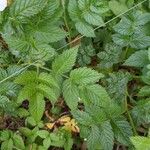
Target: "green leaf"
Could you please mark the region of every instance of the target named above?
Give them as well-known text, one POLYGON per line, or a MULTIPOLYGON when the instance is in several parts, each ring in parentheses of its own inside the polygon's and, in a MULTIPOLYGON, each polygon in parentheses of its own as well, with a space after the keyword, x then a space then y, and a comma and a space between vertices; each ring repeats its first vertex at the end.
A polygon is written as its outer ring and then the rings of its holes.
POLYGON ((124 102, 126 95, 127 84, 131 79, 131 77, 129 73, 128 72, 124 72, 126 73, 119 71, 121 72, 111 73, 110 74, 109 73, 110 77, 106 79, 107 83, 107 87, 106 88, 110 96, 113 100, 118 102, 120 105, 121 103, 124 104, 124 102))
POLYGON ((131 137, 131 140, 136 149, 137 150, 149 150, 150 148, 150 138, 139 136, 134 136, 136 137, 131 137))
POLYGON ((39 136, 43 139, 47 138, 49 134, 49 132, 45 130, 40 130, 38 131, 37 132, 38 137, 39 136))
POLYGON ((122 17, 122 18, 119 23, 114 26, 114 30, 118 33, 122 34, 123 35, 129 35, 127 34, 131 35, 134 30, 132 26, 132 22, 129 18, 125 17, 122 17))
POLYGON ((53 102, 53 103, 56 102, 57 98, 57 97, 53 88, 50 88, 49 86, 41 84, 40 83, 37 87, 37 90, 41 93, 46 97, 50 99, 49 100, 53 102))
POLYGON ((88 0, 78 0, 78 5, 79 9, 84 11, 86 8, 90 6, 91 2, 88 0))
POLYGON ((24 118, 28 116, 29 116, 29 114, 28 110, 27 110, 23 108, 19 108, 17 111, 18 115, 20 118, 24 118))
POLYGON ((0 108, 6 108, 7 107, 9 102, 10 102, 8 98, 5 96, 0 95, 0 108))
POLYGON ((83 125, 87 125, 88 126, 94 123, 93 119, 90 115, 90 114, 84 111, 78 111, 80 110, 76 111, 77 110, 73 111, 72 112, 72 113, 74 117, 78 122, 79 124, 83 125))
POLYGON ((21 136, 17 134, 14 134, 13 139, 14 145, 18 148, 24 150, 22 149, 26 149, 25 148, 24 142, 21 136))
POLYGON ((90 24, 100 26, 101 24, 101 27, 104 26, 104 22, 101 16, 92 12, 87 12, 85 13, 84 14, 84 19, 90 24))
POLYGON ((75 26, 78 31, 78 32, 87 37, 95 37, 95 35, 93 27, 88 24, 87 23, 82 21, 83 22, 79 21, 81 22, 77 22, 75 25, 75 26))
POLYGON ((129 36, 125 35, 118 34, 114 34, 113 33, 112 38, 115 44, 119 45, 120 46, 124 47, 129 45, 130 40, 129 36))
POLYGON ((76 0, 69 0, 68 9, 69 15, 71 19, 75 22, 80 21, 80 13, 81 13, 79 9, 78 8, 78 4, 76 0))
POLYGON ((146 48, 150 46, 150 36, 147 36, 143 34, 134 34, 133 37, 130 42, 130 46, 133 48, 140 49, 146 48))
POLYGON ((11 36, 7 34, 3 34, 3 37, 6 42, 7 43, 9 48, 12 53, 13 54, 17 56, 17 57, 22 53, 20 52, 25 52, 26 50, 26 52, 30 50, 32 46, 30 42, 24 37, 11 36))
POLYGON ((59 86, 55 78, 50 74, 48 74, 43 72, 39 75, 38 79, 40 83, 41 81, 43 85, 43 83, 46 84, 48 86, 56 87, 59 88, 59 86))
POLYGON ((104 149, 105 150, 112 150, 113 149, 114 141, 114 134, 112 130, 111 124, 107 121, 103 123, 100 128, 100 139, 102 146, 104 149))
POLYGON ((1 150, 13 150, 13 140, 10 138, 9 140, 2 142, 1 146, 1 150))
POLYGON ((56 25, 55 24, 51 24, 51 22, 42 22, 40 26, 39 24, 39 28, 36 30, 34 35, 37 40, 41 42, 47 43, 60 41, 61 39, 65 38, 66 34, 65 31, 64 31, 56 25))
POLYGON ((54 48, 53 48, 48 44, 44 43, 46 42, 41 43, 41 40, 38 44, 38 42, 35 42, 35 44, 31 49, 29 52, 28 56, 25 57, 28 57, 29 62, 30 61, 37 62, 35 61, 44 62, 50 60, 54 57, 56 53, 54 48))
POLYGON ((25 127, 20 127, 22 128, 19 128, 20 133, 21 133, 26 137, 27 137, 31 136, 32 132, 29 128, 25 127))
POLYGON ((97 126, 93 125, 92 125, 90 134, 89 135, 87 139, 87 145, 89 149, 91 149, 96 148, 94 149, 98 148, 102 148, 101 144, 100 133, 99 128, 97 126))
POLYGON ((150 86, 145 86, 141 88, 138 94, 138 96, 143 96, 141 97, 146 96, 150 96, 150 86))
POLYGON ((54 74, 59 75, 61 75, 70 71, 74 65, 76 60, 78 49, 78 47, 73 47, 75 48, 72 48, 63 52, 62 54, 57 57, 56 58, 52 64, 52 69, 54 74))
POLYGON ((34 71, 27 71, 25 72, 20 75, 15 79, 15 83, 22 85, 26 85, 31 83, 36 82, 37 77, 37 73, 34 71))
POLYGON ((118 118, 113 120, 111 121, 113 122, 111 122, 114 133, 114 135, 117 141, 119 141, 121 144, 129 146, 130 142, 130 139, 129 138, 133 135, 131 126, 129 124, 126 120, 127 119, 122 118, 118 118))
POLYGON ((82 93, 86 96, 83 97, 83 99, 86 103, 87 100, 87 102, 89 101, 93 104, 97 106, 107 107, 111 102, 111 100, 105 89, 101 86, 97 84, 92 84, 94 85, 89 85, 84 87, 84 91, 83 92, 85 93, 82 93))
POLYGON ((2 133, 0 135, 0 139, 1 141, 5 141, 9 139, 10 137, 10 132, 7 130, 6 130, 2 131, 2 133))
POLYGON ((30 113, 37 123, 41 120, 42 117, 44 112, 45 106, 44 96, 42 94, 38 93, 34 95, 33 95, 30 100, 29 109, 29 111, 30 113))
POLYGON ((36 126, 37 124, 36 120, 31 116, 32 117, 27 117, 26 121, 27 123, 28 124, 32 126, 36 126))
POLYGON ((20 91, 18 95, 17 102, 17 103, 21 104, 24 100, 29 99, 31 98, 29 97, 32 97, 36 92, 36 88, 34 88, 38 86, 37 85, 36 83, 32 83, 31 81, 31 83, 23 87, 20 91))
POLYGON ((121 47, 116 45, 117 44, 111 43, 107 43, 109 44, 106 44, 104 49, 106 50, 98 53, 98 57, 100 58, 100 68, 105 68, 103 69, 107 68, 106 69, 111 67, 115 64, 119 63, 120 61, 120 59, 122 51, 121 47))
POLYGON ((43 142, 43 146, 48 149, 50 147, 51 143, 51 139, 52 138, 48 137, 44 139, 43 142))
POLYGON ((65 101, 69 107, 69 109, 70 107, 72 111, 73 110, 77 108, 79 99, 79 91, 78 87, 69 80, 65 80, 63 84, 63 94, 65 101))
POLYGON ((51 22, 52 23, 56 22, 59 18, 60 19, 61 14, 62 16, 61 4, 60 6, 60 1, 50 0, 48 0, 47 4, 46 5, 42 11, 38 14, 41 18, 41 22, 43 22, 43 19, 45 21, 46 20, 51 22))
POLYGON ((134 120, 134 121, 138 126, 144 123, 145 124, 146 124, 150 123, 150 110, 149 112, 150 108, 150 99, 143 99, 138 101, 136 106, 132 109, 131 113, 132 117, 134 120))
POLYGON ((109 6, 112 11, 115 15, 118 15, 122 13, 127 11, 128 9, 128 7, 124 4, 120 2, 119 2, 116 0, 113 0, 109 1, 109 6))
POLYGON ((7 73, 4 69, 0 68, 0 81, 6 78, 7 78, 7 73))
POLYGON ((80 85, 84 85, 94 83, 99 81, 99 79, 100 79, 104 76, 100 73, 99 73, 96 71, 86 67, 82 67, 84 68, 73 69, 75 70, 71 71, 70 76, 70 80, 71 78, 72 82, 80 85))
POLYGON ((36 14, 42 10, 46 5, 47 4, 47 0, 23 0, 24 1, 20 0, 16 0, 12 5, 10 9, 10 14, 12 17, 21 21, 36 14))
POLYGON ((137 67, 142 67, 146 66, 149 62, 147 54, 148 54, 147 50, 139 50, 141 51, 137 51, 130 56, 125 62, 123 65, 137 67))
MULTIPOLYGON (((136 49, 140 49, 147 48, 149 45, 150 47, 150 37, 143 32, 143 26, 147 21, 149 19, 145 19, 145 21, 144 20, 142 25, 142 23, 140 23, 139 18, 142 18, 139 16, 143 16, 144 14, 144 13, 137 11, 130 13, 121 19, 121 20, 118 24, 114 26, 114 28, 117 33, 117 34, 112 35, 113 41, 117 44, 123 47, 125 46, 129 46, 136 49)), ((146 17, 147 18, 147 14, 146 17)))

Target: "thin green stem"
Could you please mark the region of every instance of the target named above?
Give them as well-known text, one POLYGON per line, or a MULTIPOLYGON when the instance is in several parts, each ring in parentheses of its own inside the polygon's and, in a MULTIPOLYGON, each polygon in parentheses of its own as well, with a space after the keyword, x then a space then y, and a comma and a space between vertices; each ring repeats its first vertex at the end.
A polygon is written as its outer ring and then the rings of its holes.
MULTIPOLYGON (((51 72, 52 70, 45 67, 40 66, 40 68, 45 70, 51 72)), ((60 76, 62 76, 68 79, 69 77, 63 74, 60 76)))
MULTIPOLYGON (((138 135, 137 131, 136 130, 136 126, 135 128, 134 122, 128 109, 127 97, 126 95, 125 102, 125 109, 128 116, 128 117, 130 124, 132 127, 134 135, 138 135)), ((127 91, 127 93, 128 93, 128 92, 127 91)))
POLYGON ((36 68, 37 66, 37 75, 38 77, 40 70, 40 68, 37 64, 36 68))
POLYGON ((125 50, 124 57, 124 59, 126 59, 128 51, 128 47, 129 49, 128 45, 125 50))
POLYGON ((64 19, 65 26, 68 32, 68 38, 67 36, 68 40, 69 44, 71 41, 71 34, 70 36, 71 31, 68 24, 66 11, 65 2, 64 0, 60 1, 62 2, 62 4, 64 11, 64 15, 63 19, 64 19))

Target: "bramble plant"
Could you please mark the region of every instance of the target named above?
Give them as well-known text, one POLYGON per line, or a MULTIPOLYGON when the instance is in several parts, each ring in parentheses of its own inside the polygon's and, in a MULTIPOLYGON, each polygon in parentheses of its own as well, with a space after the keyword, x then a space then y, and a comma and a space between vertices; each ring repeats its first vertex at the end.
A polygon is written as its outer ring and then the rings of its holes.
POLYGON ((128 150, 150 150, 150 144, 150 73, 150 0, 45 0, 0 0, 0 150, 51 150, 55 149, 62 150, 128 150))

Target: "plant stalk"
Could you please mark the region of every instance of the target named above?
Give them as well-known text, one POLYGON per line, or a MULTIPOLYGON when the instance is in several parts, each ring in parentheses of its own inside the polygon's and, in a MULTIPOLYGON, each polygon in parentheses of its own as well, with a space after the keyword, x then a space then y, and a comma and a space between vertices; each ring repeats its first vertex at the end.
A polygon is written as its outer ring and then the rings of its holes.
POLYGON ((133 130, 134 135, 138 135, 137 131, 136 130, 136 126, 135 128, 134 122, 128 109, 127 97, 126 95, 125 102, 125 107, 126 111, 129 121, 130 124, 133 130))

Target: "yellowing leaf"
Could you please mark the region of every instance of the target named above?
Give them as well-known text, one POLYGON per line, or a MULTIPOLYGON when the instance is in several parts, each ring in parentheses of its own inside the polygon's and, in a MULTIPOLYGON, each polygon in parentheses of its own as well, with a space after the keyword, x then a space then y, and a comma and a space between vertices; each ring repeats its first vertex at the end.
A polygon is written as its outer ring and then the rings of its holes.
POLYGON ((46 127, 49 129, 53 129, 53 128, 55 124, 56 123, 46 123, 46 127))
POLYGON ((63 124, 70 121, 72 119, 68 116, 66 115, 64 116, 63 116, 57 120, 61 123, 62 124, 63 124))
POLYGON ((63 127, 67 130, 77 133, 81 132, 80 131, 79 126, 78 128, 76 121, 75 123, 75 119, 70 119, 72 120, 64 124, 65 127, 63 127))

